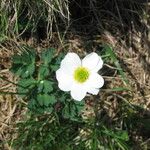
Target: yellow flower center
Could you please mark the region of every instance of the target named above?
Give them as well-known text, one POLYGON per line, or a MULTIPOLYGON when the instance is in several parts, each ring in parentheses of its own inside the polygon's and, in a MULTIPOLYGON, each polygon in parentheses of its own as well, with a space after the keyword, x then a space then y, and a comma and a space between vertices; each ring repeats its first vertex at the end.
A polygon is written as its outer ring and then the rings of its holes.
POLYGON ((75 70, 74 74, 74 78, 77 82, 82 83, 84 83, 89 77, 89 72, 87 68, 83 67, 79 67, 75 70))

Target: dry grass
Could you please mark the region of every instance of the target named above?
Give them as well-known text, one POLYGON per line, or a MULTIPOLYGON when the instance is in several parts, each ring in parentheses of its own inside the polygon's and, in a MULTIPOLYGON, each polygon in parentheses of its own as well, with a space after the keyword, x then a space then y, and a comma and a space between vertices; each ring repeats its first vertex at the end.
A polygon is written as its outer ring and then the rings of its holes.
POLYGON ((8 39, 12 38, 15 40, 20 40, 20 36, 22 38, 28 39, 30 37, 36 37, 36 40, 46 38, 48 40, 52 38, 52 31, 56 30, 58 34, 60 37, 59 30, 60 30, 59 26, 64 27, 65 31, 69 26, 70 21, 69 2, 68 0, 63 1, 59 0, 47 1, 49 0, 35 1, 37 0, 29 1, 3 0, 0 3, 0 25, 1 23, 0 31, 1 35, 0 39, 0 43, 8 39))
MULTIPOLYGON (((20 120, 21 119, 21 115, 25 113, 26 108, 22 107, 26 104, 16 95, 7 94, 3 94, 1 95, 0 96, 0 138, 0 149, 7 150, 11 150, 11 141, 15 138, 16 134, 16 122, 20 120), (7 142, 10 141, 10 143, 7 142)), ((17 51, 17 46, 14 46, 14 41, 11 45, 9 41, 9 45, 8 45, 5 47, 1 47, 0 56, 0 77, 1 77, 5 78, 3 79, 0 78, 0 92, 4 92, 8 93, 11 92, 15 93, 16 91, 16 86, 8 81, 11 81, 15 83, 17 82, 17 78, 9 71, 9 69, 11 65, 11 57, 16 49, 17 51)))

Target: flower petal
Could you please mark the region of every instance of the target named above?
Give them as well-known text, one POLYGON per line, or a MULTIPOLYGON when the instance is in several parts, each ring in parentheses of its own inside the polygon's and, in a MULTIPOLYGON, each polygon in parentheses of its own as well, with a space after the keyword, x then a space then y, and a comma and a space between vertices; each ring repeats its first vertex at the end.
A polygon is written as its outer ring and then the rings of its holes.
POLYGON ((62 61, 61 64, 61 68, 68 74, 72 74, 76 67, 77 68, 79 66, 81 66, 81 61, 79 57, 76 53, 68 53, 62 61))
POLYGON ((72 78, 70 74, 70 76, 63 72, 63 71, 61 68, 57 70, 56 73, 56 77, 58 81, 58 87, 63 91, 70 91, 73 83, 73 79, 72 78))
POLYGON ((74 83, 71 90, 71 95, 74 100, 81 101, 86 95, 87 91, 85 87, 81 84, 78 84, 74 83))
POLYGON ((104 84, 104 79, 101 77, 103 76, 101 76, 97 73, 92 73, 89 78, 89 79, 86 84, 87 87, 94 88, 101 88, 104 84))
POLYGON ((85 57, 82 61, 82 66, 86 67, 92 71, 97 72, 101 69, 103 65, 103 61, 99 55, 97 53, 93 52, 91 53, 85 57))
POLYGON ((89 88, 87 92, 91 94, 96 95, 99 93, 99 89, 95 88, 90 88, 90 90, 89 88))

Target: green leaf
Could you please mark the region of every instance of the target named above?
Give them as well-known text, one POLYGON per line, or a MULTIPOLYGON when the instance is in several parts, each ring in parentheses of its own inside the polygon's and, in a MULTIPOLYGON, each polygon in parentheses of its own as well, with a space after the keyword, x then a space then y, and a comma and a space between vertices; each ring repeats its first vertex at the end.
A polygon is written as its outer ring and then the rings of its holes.
POLYGON ((43 92, 47 94, 48 93, 52 91, 53 89, 52 83, 53 84, 51 81, 45 80, 41 80, 39 83, 38 88, 38 92, 43 92))
POLYGON ((23 62, 20 55, 14 55, 12 58, 13 63, 16 64, 22 64, 23 62))
POLYGON ((67 54, 63 53, 60 53, 56 58, 56 63, 54 63, 60 65, 60 63, 65 56, 67 54))
POLYGON ((56 103, 57 102, 56 98, 52 95, 44 94, 39 94, 37 97, 37 99, 40 105, 43 106, 44 105, 45 106, 49 106, 51 104, 52 105, 56 103))
POLYGON ((83 100, 81 101, 75 101, 75 104, 77 109, 77 113, 80 114, 83 109, 85 105, 85 101, 83 100))
POLYGON ((59 69, 59 65, 55 64, 56 65, 51 65, 50 67, 52 71, 57 71, 59 69))
POLYGON ((12 66, 10 70, 17 75, 23 77, 21 78, 25 78, 29 76, 33 75, 33 74, 35 70, 35 61, 36 55, 35 50, 31 49, 33 50, 29 49, 26 49, 26 51, 24 51, 19 55, 20 54, 14 55, 12 58, 12 62, 13 60, 12 66))
POLYGON ((117 91, 116 92, 126 91, 130 91, 130 89, 125 87, 115 87, 111 89, 108 89, 108 91, 115 91, 113 92, 117 91))
POLYGON ((45 110, 46 112, 51 113, 53 111, 53 107, 46 107, 45 110))
POLYGON ((82 111, 84 106, 84 102, 82 101, 79 102, 75 101, 76 102, 72 101, 70 101, 66 103, 63 109, 63 115, 65 118, 69 118, 73 120, 78 120, 79 116, 80 118, 81 111, 82 111))
POLYGON ((28 65, 26 70, 27 70, 29 75, 32 75, 34 73, 35 69, 35 64, 33 63, 29 65, 28 65))
POLYGON ((27 79, 21 79, 18 83, 18 88, 17 89, 18 93, 26 93, 26 95, 20 95, 22 98, 26 96, 28 96, 28 94, 31 90, 32 89, 36 86, 36 82, 37 82, 35 79, 31 78, 27 79))
POLYGON ((31 99, 28 103, 28 108, 32 110, 34 110, 36 107, 36 100, 35 99, 31 99))
POLYGON ((129 137, 127 131, 118 131, 115 133, 117 138, 123 140, 124 141, 128 141, 129 139, 129 137))
POLYGON ((39 68, 39 75, 38 75, 40 80, 42 80, 50 74, 50 72, 47 66, 41 65, 39 68))
POLYGON ((53 95, 51 95, 50 98, 50 104, 52 105, 56 103, 57 101, 56 97, 53 95))
POLYGON ((102 132, 106 134, 107 136, 111 136, 113 138, 118 140, 119 138, 119 140, 128 141, 129 139, 127 131, 122 131, 124 130, 118 131, 114 131, 110 130, 105 127, 104 126, 104 130, 102 132))
POLYGON ((43 106, 44 104, 44 99, 45 97, 44 96, 40 94, 40 95, 37 96, 37 100, 40 105, 43 106))
POLYGON ((35 84, 37 81, 36 80, 32 78, 27 78, 29 79, 21 79, 18 83, 18 85, 23 86, 21 87, 27 88, 31 85, 35 84))
POLYGON ((115 65, 117 68, 117 69, 121 76, 124 82, 126 82, 128 85, 129 82, 126 77, 124 71, 123 73, 123 69, 121 67, 121 65, 120 65, 116 55, 111 47, 112 46, 110 46, 106 44, 104 45, 105 53, 105 54, 109 56, 111 60, 115 65))
POLYGON ((26 78, 33 75, 33 74, 35 70, 35 64, 31 64, 27 66, 23 66, 20 74, 22 78, 26 78))
POLYGON ((18 93, 27 93, 24 95, 18 95, 22 98, 23 98, 27 96, 29 92, 29 89, 27 87, 26 89, 21 87, 18 87, 17 90, 18 93))
POLYGON ((44 91, 43 89, 44 93, 45 93, 51 92, 53 89, 52 83, 53 84, 51 81, 45 80, 44 80, 44 91))
POLYGON ((62 113, 65 118, 74 118, 76 115, 76 111, 75 113, 74 107, 69 107, 71 106, 66 104, 63 109, 62 113))
POLYGON ((50 65, 51 70, 54 71, 58 70, 60 66, 60 64, 62 60, 66 54, 65 53, 61 53, 56 57, 55 58, 53 64, 50 65))
POLYGON ((25 48, 27 49, 23 51, 22 52, 21 54, 17 54, 12 57, 12 59, 13 63, 18 64, 28 65, 29 64, 36 61, 35 60, 36 55, 35 50, 28 47, 29 48, 25 48))
POLYGON ((51 48, 48 49, 42 52, 41 57, 41 59, 46 66, 51 62, 54 55, 55 49, 51 48))
POLYGON ((10 69, 11 72, 19 76, 21 75, 24 70, 22 64, 12 64, 12 67, 10 69))

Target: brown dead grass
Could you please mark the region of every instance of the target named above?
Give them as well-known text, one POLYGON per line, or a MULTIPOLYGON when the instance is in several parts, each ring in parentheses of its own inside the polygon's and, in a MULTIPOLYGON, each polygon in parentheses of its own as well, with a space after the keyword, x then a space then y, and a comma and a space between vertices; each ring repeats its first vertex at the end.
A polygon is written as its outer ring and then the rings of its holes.
POLYGON ((132 41, 131 45, 127 46, 125 42, 125 41, 122 40, 121 42, 114 38, 110 33, 108 35, 108 33, 104 35, 104 39, 107 39, 111 45, 113 45, 115 51, 121 64, 123 69, 126 73, 127 79, 129 80, 131 88, 133 92, 132 94, 134 94, 132 101, 132 103, 134 103, 138 105, 144 105, 144 108, 150 110, 150 70, 149 72, 150 66, 150 55, 149 51, 150 47, 149 44, 150 43, 144 42, 143 46, 141 43, 142 37, 143 36, 133 32, 132 35, 131 35, 134 40, 132 41))
MULTIPOLYGON (((0 95, 0 149, 5 150, 11 150, 11 143, 8 144, 8 140, 11 141, 13 140, 16 134, 16 122, 20 120, 21 116, 21 114, 23 114, 26 108, 23 108, 21 105, 22 101, 18 97, 17 95, 3 94, 4 95, 0 95)), ((0 76, 6 79, 15 83, 17 82, 17 78, 9 71, 9 69, 11 65, 11 57, 14 52, 13 48, 17 49, 17 47, 14 47, 12 44, 11 47, 8 46, 0 48, 0 76)), ((2 80, 0 77, 0 91, 7 92, 16 92, 16 86, 13 84, 5 80, 2 80)))

